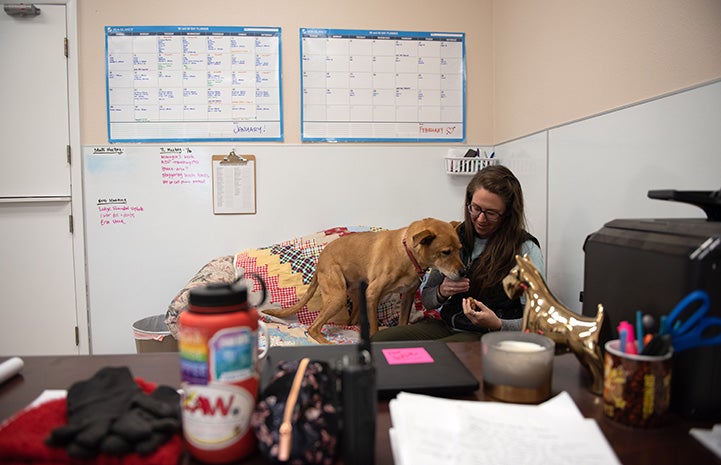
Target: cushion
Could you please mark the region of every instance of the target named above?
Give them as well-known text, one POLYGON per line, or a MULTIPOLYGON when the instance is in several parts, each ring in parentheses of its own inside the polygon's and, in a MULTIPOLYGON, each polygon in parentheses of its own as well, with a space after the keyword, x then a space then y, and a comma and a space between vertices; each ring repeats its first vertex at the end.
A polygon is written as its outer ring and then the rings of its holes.
POLYGON ((236 274, 233 264, 234 255, 229 255, 216 258, 204 265, 172 300, 167 308, 165 321, 172 336, 177 339, 178 337, 178 317, 180 313, 188 309, 189 290, 199 286, 204 286, 210 283, 228 283, 234 281, 236 274))

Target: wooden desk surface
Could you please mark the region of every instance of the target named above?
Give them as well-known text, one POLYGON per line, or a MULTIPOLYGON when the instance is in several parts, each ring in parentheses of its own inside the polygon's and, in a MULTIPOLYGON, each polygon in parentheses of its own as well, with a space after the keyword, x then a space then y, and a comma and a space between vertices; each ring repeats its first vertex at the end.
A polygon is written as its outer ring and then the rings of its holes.
MULTIPOLYGON (((626 465, 701 464, 721 464, 720 460, 687 432, 694 426, 711 428, 714 422, 691 421, 673 413, 669 425, 654 430, 641 430, 623 426, 604 417, 601 398, 588 391, 589 379, 584 369, 571 353, 555 357, 552 389, 554 395, 565 390, 570 394, 585 417, 595 419, 622 463, 626 465)), ((179 387, 180 381, 178 353, 145 353, 128 355, 65 356, 39 356, 23 357, 25 364, 21 374, 0 385, 0 421, 9 417, 31 402, 46 389, 67 389, 76 381, 90 378, 96 371, 105 366, 128 366, 134 376, 156 383, 179 387)), ((387 401, 379 401, 376 438, 376 465, 393 464, 388 433, 391 422, 387 401)), ((448 344, 479 380, 482 380, 480 342, 448 344)), ((241 463, 245 464, 260 464, 267 463, 257 451, 253 456, 241 463)), ((490 400, 481 389, 463 399, 472 400, 490 400)), ((579 464, 584 460, 579 456, 579 464)))

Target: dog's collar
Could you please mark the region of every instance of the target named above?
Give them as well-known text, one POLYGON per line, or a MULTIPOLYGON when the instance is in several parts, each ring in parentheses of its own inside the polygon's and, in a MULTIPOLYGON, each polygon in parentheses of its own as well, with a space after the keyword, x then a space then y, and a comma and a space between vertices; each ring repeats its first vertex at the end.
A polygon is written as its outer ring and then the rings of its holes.
POLYGON ((407 244, 406 232, 405 231, 402 240, 404 248, 415 268, 419 278, 421 281, 426 271, 422 269, 407 244))

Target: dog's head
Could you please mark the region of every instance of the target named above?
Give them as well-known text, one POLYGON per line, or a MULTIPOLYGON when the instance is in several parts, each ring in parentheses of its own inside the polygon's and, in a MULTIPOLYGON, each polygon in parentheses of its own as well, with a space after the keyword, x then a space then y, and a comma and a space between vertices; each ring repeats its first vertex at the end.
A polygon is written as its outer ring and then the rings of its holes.
POLYGON ((422 268, 435 268, 451 279, 459 279, 464 268, 460 255, 461 243, 455 230, 450 223, 432 218, 425 219, 413 222, 408 227, 407 236, 410 240, 409 244, 416 259, 422 268))
POLYGON ((516 255, 515 259, 517 264, 510 270, 508 274, 503 280, 503 288, 506 294, 510 299, 514 299, 520 296, 528 286, 522 277, 523 273, 524 258, 527 259, 527 257, 523 257, 516 255))

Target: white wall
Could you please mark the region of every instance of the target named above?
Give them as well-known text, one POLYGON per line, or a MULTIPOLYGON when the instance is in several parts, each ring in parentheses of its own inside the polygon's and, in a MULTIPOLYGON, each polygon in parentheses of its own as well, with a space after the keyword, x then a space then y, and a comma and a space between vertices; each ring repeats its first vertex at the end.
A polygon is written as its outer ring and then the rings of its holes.
POLYGON ((519 179, 523 188, 525 209, 528 231, 538 239, 545 255, 547 248, 547 181, 548 177, 547 140, 547 132, 542 132, 518 140, 511 143, 502 144, 495 147, 495 152, 504 165, 509 167, 519 179))
MULTIPOLYGON (((647 191, 657 189, 716 191, 721 187, 721 81, 552 129, 498 146, 495 153, 518 155, 538 162, 539 177, 542 170, 540 160, 548 159, 547 190, 535 189, 533 195, 547 195, 547 239, 545 251, 548 284, 554 294, 569 308, 580 313, 582 305, 578 298, 583 288, 584 262, 583 244, 587 236, 601 228, 606 222, 620 218, 642 218, 705 217, 702 209, 682 203, 648 199, 647 191)), ((543 218, 533 219, 533 208, 541 203, 528 206, 534 235, 537 225, 544 225, 543 218)), ((530 176, 523 178, 524 188, 530 176)))
POLYGON ((211 180, 203 184, 167 185, 162 184, 159 146, 147 144, 111 147, 123 153, 115 155, 93 155, 94 147, 84 148, 85 213, 87 237, 88 300, 93 354, 135 352, 132 324, 141 318, 164 313, 174 296, 203 265, 217 257, 269 245, 337 226, 378 226, 390 229, 400 228, 417 219, 432 217, 448 221, 462 219, 465 187, 471 176, 446 175, 444 159, 449 150, 465 153, 466 149, 427 145, 422 146, 337 144, 230 146, 191 146, 197 173, 210 175, 211 157, 215 154, 226 154, 234 147, 237 154, 254 154, 256 158, 257 215, 213 215, 211 180), (125 198, 128 206, 143 207, 125 224, 101 225, 98 199, 125 198))

